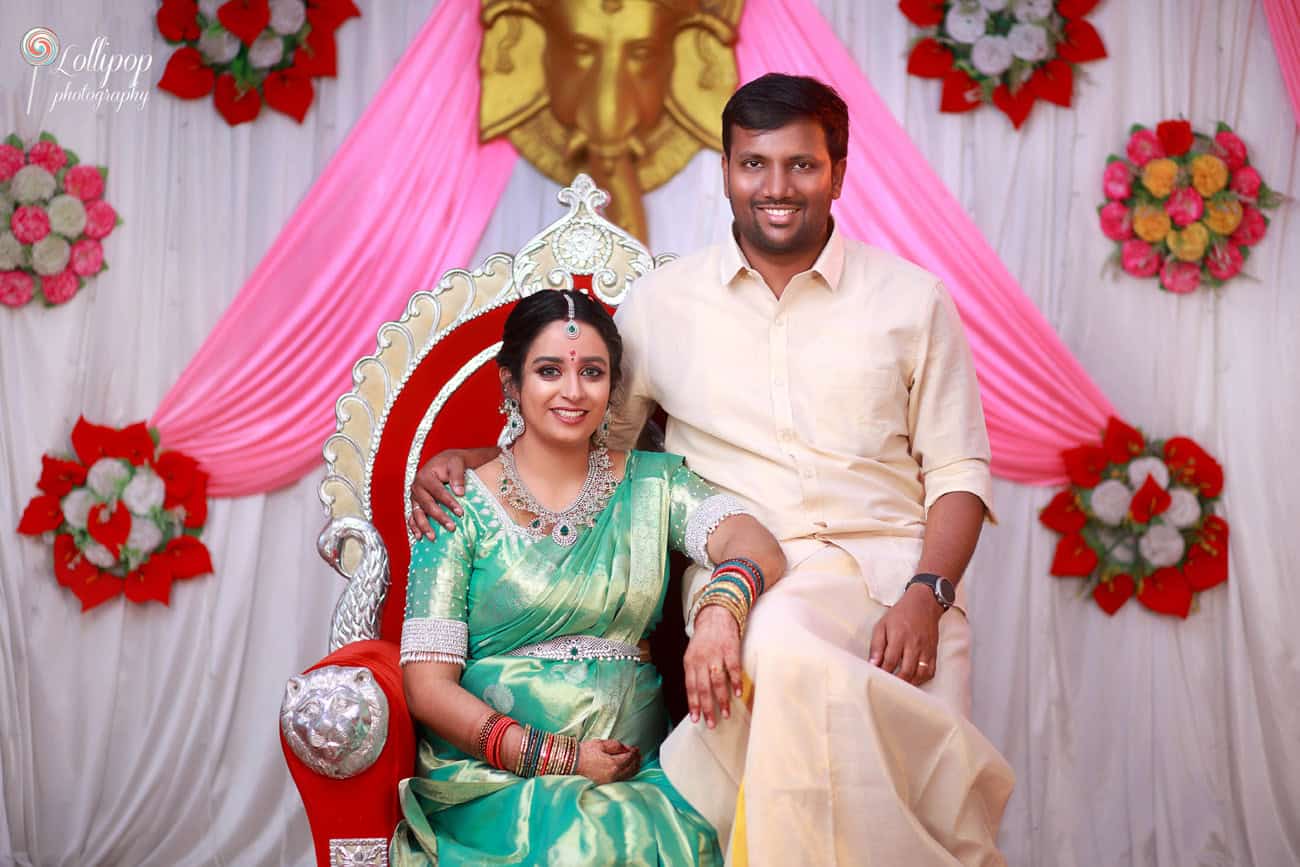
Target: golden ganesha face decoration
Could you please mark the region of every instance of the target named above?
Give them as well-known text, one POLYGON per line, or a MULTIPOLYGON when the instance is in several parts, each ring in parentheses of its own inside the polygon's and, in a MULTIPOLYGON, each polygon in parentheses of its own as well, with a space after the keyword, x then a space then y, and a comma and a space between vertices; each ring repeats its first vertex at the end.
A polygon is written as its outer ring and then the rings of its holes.
POLYGON ((702 146, 721 150, 720 114, 738 81, 733 46, 743 0, 484 0, 482 16, 480 135, 483 141, 506 134, 523 156, 552 180, 567 185, 578 172, 586 172, 611 195, 608 218, 640 238, 647 238, 641 194, 660 186, 681 169, 702 146))

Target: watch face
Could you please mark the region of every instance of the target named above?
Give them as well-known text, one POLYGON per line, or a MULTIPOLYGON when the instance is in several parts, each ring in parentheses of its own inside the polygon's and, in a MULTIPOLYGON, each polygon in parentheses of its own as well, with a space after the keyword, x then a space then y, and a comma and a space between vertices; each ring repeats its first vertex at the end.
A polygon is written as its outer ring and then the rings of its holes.
POLYGON ((947 578, 940 578, 935 585, 935 591, 937 596, 943 601, 945 605, 950 606, 955 603, 955 587, 947 578))

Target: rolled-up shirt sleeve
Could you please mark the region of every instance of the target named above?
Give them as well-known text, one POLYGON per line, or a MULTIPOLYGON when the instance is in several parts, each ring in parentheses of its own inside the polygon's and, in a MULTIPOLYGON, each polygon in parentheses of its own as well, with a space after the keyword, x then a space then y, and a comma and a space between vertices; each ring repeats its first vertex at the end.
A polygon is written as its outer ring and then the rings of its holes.
POLYGON ((993 508, 990 468, 990 449, 974 363, 956 307, 942 284, 934 285, 927 311, 917 335, 908 405, 908 421, 912 455, 920 466, 924 490, 924 506, 927 516, 933 503, 946 493, 965 491, 978 496, 984 504, 988 521, 996 523, 993 508))

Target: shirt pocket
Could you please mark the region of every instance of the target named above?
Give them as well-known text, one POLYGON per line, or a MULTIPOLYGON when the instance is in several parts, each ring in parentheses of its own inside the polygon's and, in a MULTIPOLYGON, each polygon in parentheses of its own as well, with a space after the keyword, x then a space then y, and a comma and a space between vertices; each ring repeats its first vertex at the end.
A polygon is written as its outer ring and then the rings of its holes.
POLYGON ((815 446, 868 458, 882 458, 896 437, 906 438, 906 397, 897 371, 892 368, 865 368, 847 371, 835 377, 835 381, 820 389, 812 409, 816 430, 815 446))

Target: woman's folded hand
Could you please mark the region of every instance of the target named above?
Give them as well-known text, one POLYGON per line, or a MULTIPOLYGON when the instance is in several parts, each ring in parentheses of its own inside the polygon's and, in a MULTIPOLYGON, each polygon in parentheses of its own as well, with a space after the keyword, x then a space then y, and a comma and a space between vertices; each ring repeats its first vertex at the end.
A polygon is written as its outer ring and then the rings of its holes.
POLYGON ((639 771, 642 757, 638 748, 610 739, 583 741, 579 747, 579 755, 576 773, 590 779, 599 784, 624 780, 631 778, 639 771))

